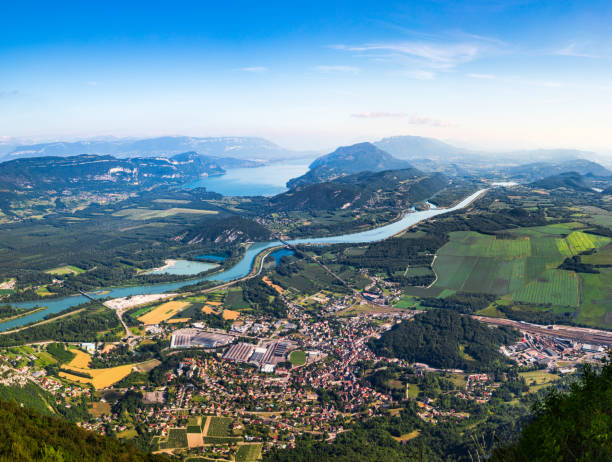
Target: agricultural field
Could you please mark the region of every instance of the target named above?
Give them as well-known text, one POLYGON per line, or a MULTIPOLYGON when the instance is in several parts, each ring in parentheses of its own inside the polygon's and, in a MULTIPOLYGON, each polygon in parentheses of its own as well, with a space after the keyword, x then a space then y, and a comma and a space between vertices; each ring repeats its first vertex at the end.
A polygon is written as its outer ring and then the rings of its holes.
POLYGON ((43 286, 38 287, 35 291, 36 294, 43 297, 46 297, 55 295, 55 293, 50 292, 47 287, 46 285, 41 285, 43 286))
POLYGON ((184 448, 188 448, 188 442, 187 433, 185 429, 181 428, 170 428, 167 437, 164 439, 159 438, 158 442, 158 446, 160 450, 167 449, 184 448))
POLYGON ((551 383, 559 379, 558 375, 550 373, 544 370, 540 371, 520 372, 519 375, 524 378, 526 383, 529 387, 529 392, 532 393, 546 387, 551 383))
POLYGON ((573 272, 556 269, 566 257, 576 255, 586 251, 604 247, 611 241, 609 238, 590 234, 578 230, 582 225, 578 223, 567 223, 531 228, 522 228, 506 232, 503 237, 479 234, 475 232, 452 232, 450 241, 439 250, 433 268, 437 276, 437 280, 433 288, 488 293, 502 296, 508 294, 517 302, 564 307, 579 308, 581 300, 581 277, 573 272))
POLYGON ((225 299, 225 306, 229 309, 238 311, 243 310, 249 308, 249 304, 243 299, 242 287, 230 287, 227 292, 225 299))
POLYGON ((81 268, 71 265, 62 266, 46 270, 45 273, 60 276, 70 274, 80 274, 85 272, 85 270, 81 268))
POLYGON ((222 313, 222 315, 223 319, 228 320, 236 320, 240 316, 240 312, 226 309, 224 309, 222 313))
POLYGON ((612 328, 612 268, 599 268, 600 274, 581 274, 583 285, 583 302, 577 316, 577 321, 582 323, 604 327, 612 328))
POLYGON ((209 423, 208 430, 205 436, 210 437, 228 437, 232 436, 231 431, 231 427, 233 420, 232 418, 212 416, 209 423))
POLYGON ((534 281, 530 282, 519 290, 513 293, 513 298, 515 301, 533 304, 552 305, 561 306, 578 307, 580 300, 580 282, 579 278, 574 272, 562 270, 548 270, 541 275, 534 281))
POLYGON ((250 444, 245 444, 239 445, 238 449, 235 455, 235 462, 254 462, 260 459, 263 445, 260 443, 254 443, 250 444))
POLYGON ((190 304, 189 302, 181 301, 169 301, 158 306, 154 309, 137 318, 140 321, 145 324, 159 324, 171 318, 184 308, 190 304))
POLYGON ((61 372, 59 373, 60 377, 73 381, 81 383, 90 384, 96 389, 101 389, 109 387, 127 376, 132 372, 134 364, 123 365, 110 368, 97 369, 93 369, 89 367, 91 356, 83 351, 75 349, 69 350, 76 355, 70 362, 63 366, 61 372))
POLYGON ((136 221, 143 220, 148 220, 164 218, 179 214, 216 214, 219 212, 212 210, 207 210, 183 208, 155 209, 139 208, 130 208, 126 209, 120 210, 112 214, 114 216, 136 221))

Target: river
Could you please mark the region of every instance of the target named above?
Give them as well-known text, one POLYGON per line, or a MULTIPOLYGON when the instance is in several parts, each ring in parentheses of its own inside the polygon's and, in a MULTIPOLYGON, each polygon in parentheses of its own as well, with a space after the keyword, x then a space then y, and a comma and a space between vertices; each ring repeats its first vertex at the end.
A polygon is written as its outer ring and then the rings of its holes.
MULTIPOLYGON (((453 207, 445 209, 441 208, 419 211, 407 214, 397 221, 380 227, 361 232, 327 237, 294 239, 287 242, 294 245, 350 244, 369 243, 386 239, 424 220, 464 208, 476 199, 486 189, 482 189, 467 197, 453 207)), ((231 268, 211 275, 204 278, 170 283, 117 288, 112 288, 90 293, 92 297, 100 299, 108 297, 116 298, 142 294, 172 292, 184 286, 205 280, 220 282, 227 282, 244 277, 249 274, 256 256, 263 251, 270 248, 284 245, 278 241, 254 243, 249 247, 240 261, 231 268)), ((87 302, 87 298, 82 295, 59 298, 17 303, 12 306, 23 308, 30 308, 36 306, 45 306, 47 309, 0 324, 0 331, 8 330, 43 319, 48 314, 60 312, 73 306, 87 302)))

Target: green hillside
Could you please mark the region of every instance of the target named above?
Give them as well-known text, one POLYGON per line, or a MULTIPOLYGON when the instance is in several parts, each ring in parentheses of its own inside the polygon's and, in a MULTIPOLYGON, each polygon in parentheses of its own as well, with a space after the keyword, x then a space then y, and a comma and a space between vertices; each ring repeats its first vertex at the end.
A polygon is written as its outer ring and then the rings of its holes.
POLYGON ((113 438, 101 436, 82 429, 71 423, 43 415, 35 411, 21 407, 15 404, 0 401, 0 462, 28 462, 32 461, 67 462, 158 462, 171 460, 165 456, 143 453, 130 445, 122 443, 113 438))

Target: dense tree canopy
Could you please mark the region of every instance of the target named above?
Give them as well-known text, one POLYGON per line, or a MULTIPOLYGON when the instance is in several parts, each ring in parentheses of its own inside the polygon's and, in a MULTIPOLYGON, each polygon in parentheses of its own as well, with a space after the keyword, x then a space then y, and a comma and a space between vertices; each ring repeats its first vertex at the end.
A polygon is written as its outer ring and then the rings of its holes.
POLYGON ((122 443, 113 438, 100 436, 88 431, 84 430, 69 422, 42 415, 32 410, 8 402, 0 402, 0 462, 56 461, 69 462, 145 462, 170 461, 166 456, 148 454, 139 451, 131 445, 122 443))
POLYGON ((607 364, 598 375, 591 367, 585 367, 581 380, 571 386, 568 393, 552 391, 545 400, 535 408, 535 419, 524 428, 518 441, 515 445, 496 451, 492 459, 497 462, 519 462, 578 461, 591 462, 612 460, 612 364, 607 364))
POLYGON ((421 362, 437 368, 454 368, 470 370, 490 370, 502 367, 508 360, 498 351, 500 345, 510 343, 518 338, 518 333, 510 328, 491 328, 469 317, 459 315, 449 310, 433 310, 417 316, 412 320, 403 322, 384 334, 378 339, 370 340, 370 346, 377 355, 400 358, 413 362, 421 362))

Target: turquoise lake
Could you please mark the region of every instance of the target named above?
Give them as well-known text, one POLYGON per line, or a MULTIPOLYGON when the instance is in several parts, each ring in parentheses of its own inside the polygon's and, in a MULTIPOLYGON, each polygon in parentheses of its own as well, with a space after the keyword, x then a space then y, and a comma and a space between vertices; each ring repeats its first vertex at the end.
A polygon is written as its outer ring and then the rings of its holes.
POLYGON ((183 186, 188 189, 204 187, 209 191, 219 193, 225 196, 271 196, 287 191, 286 184, 290 179, 301 176, 308 171, 309 162, 302 160, 295 160, 290 162, 277 163, 255 168, 245 168, 229 169, 225 175, 203 178, 183 186))

